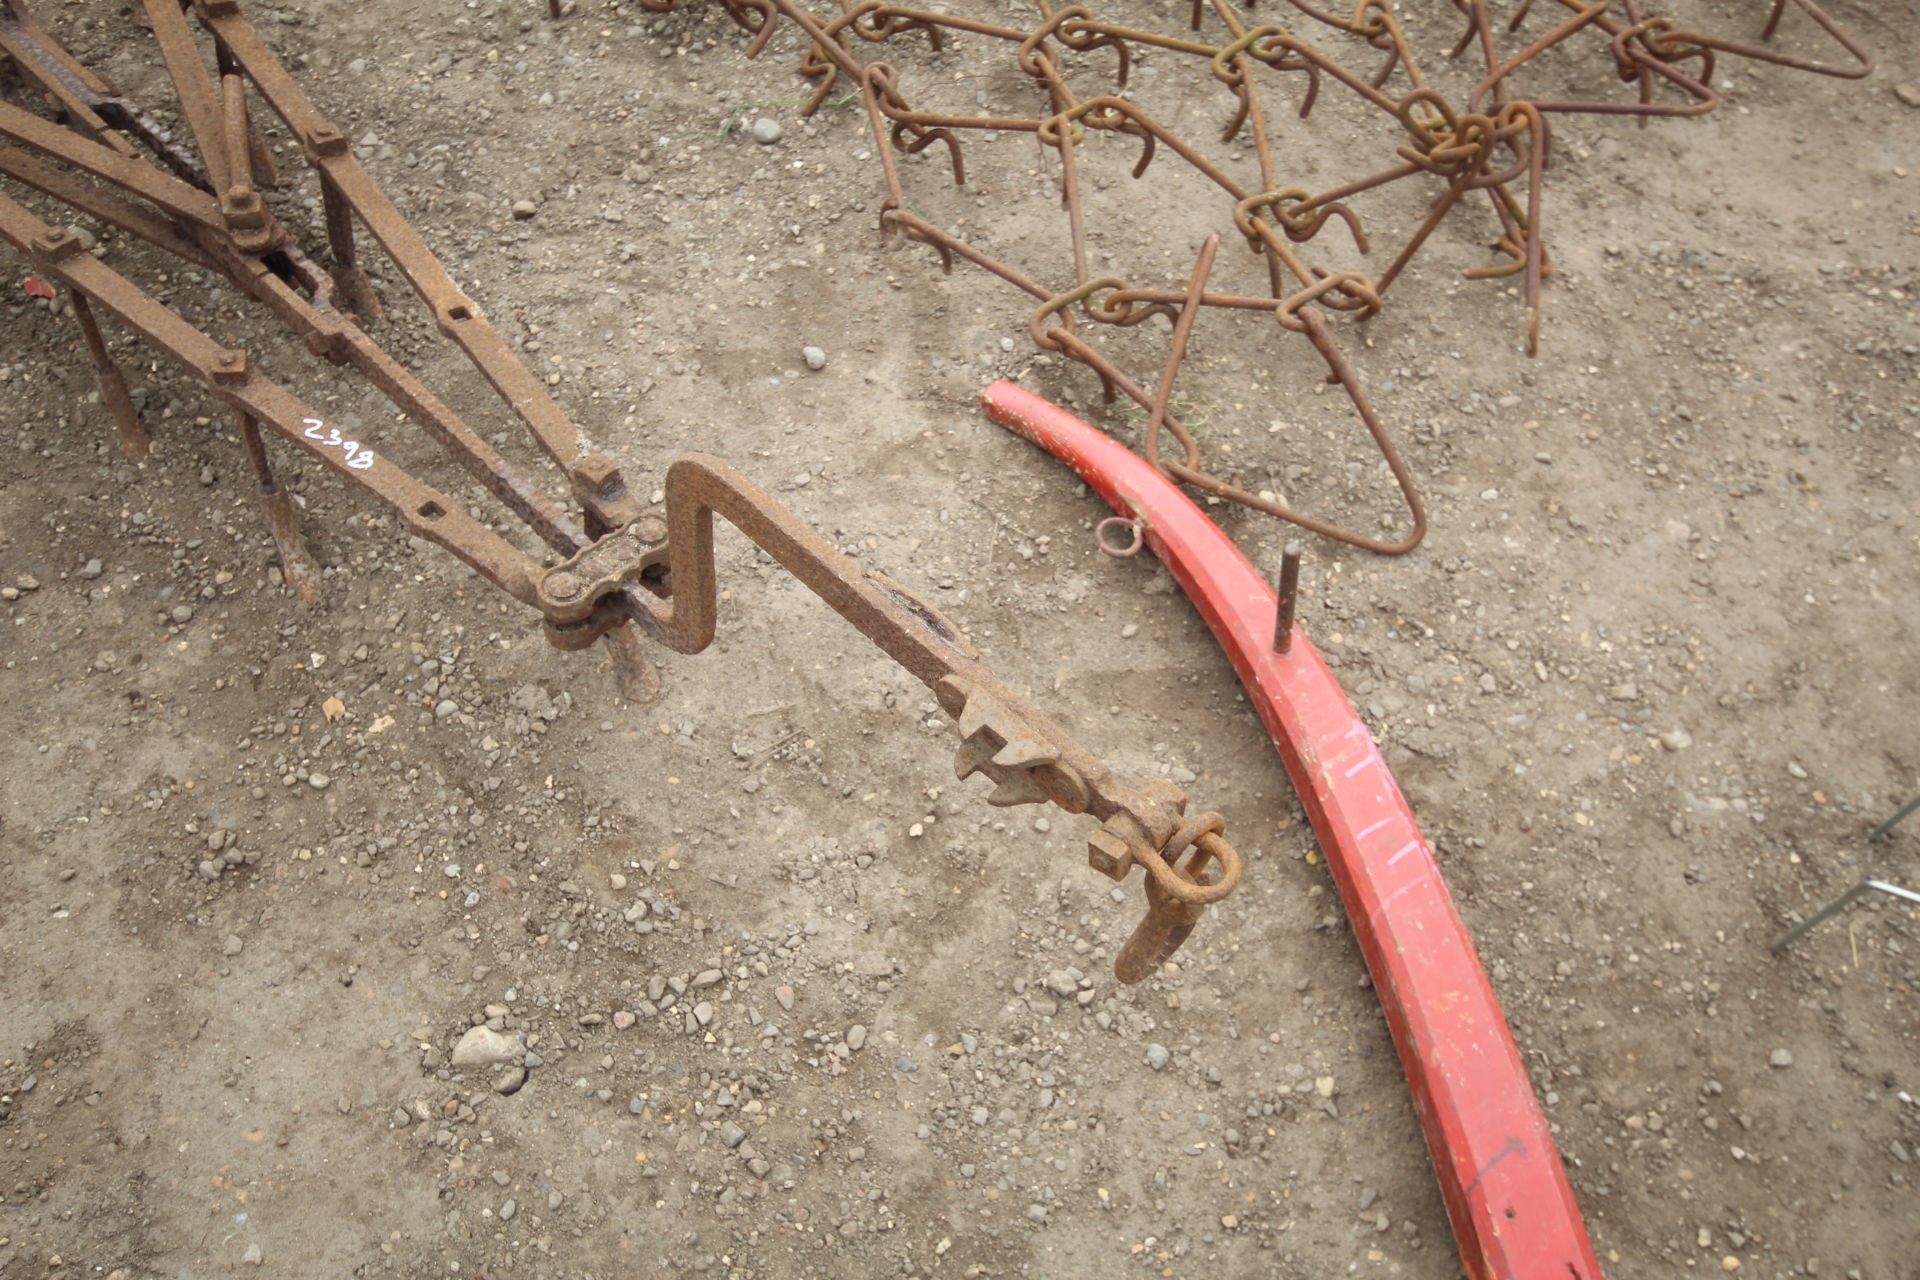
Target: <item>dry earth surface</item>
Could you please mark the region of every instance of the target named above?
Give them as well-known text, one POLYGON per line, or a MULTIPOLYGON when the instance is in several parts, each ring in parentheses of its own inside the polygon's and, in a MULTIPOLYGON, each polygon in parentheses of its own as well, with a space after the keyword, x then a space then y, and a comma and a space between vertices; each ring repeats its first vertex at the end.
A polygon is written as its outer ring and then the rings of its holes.
MULTIPOLYGON (((722 638, 706 656, 662 662, 663 698, 625 706, 603 659, 550 649, 525 614, 332 479, 282 454, 327 582, 313 610, 283 590, 231 423, 175 371, 122 345, 160 447, 137 466, 119 456, 70 323, 8 273, 0 306, 0 611, 0 1276, 1455 1276, 1459 1266, 1398 1063, 1325 868, 1277 758, 1198 618, 1156 565, 1095 554, 1096 503, 1055 463, 977 415, 977 390, 1012 375, 1134 440, 1139 417, 1102 410, 1088 374, 1032 352, 1021 299, 990 277, 875 238, 880 189, 863 113, 837 99, 807 122, 791 30, 754 63, 715 6, 669 16, 588 0, 552 24, 536 0, 246 6, 459 280, 642 488, 687 449, 732 459, 852 553, 933 599, 1010 679, 1130 777, 1176 779, 1251 855, 1248 881, 1159 977, 1123 989, 1108 966, 1138 907, 1084 867, 1084 821, 994 808, 949 776, 953 733, 928 694, 739 538, 722 536, 722 638), (476 1025, 510 1041, 498 1066, 456 1066, 450 1050, 476 1025)), ((1866 871, 1920 882, 1920 821, 1871 850, 1863 833, 1919 786, 1920 114, 1893 89, 1920 78, 1920 22, 1911 3, 1838 6, 1882 64, 1859 84, 1728 64, 1728 105, 1697 122, 1560 121, 1548 209, 1554 259, 1541 356, 1524 356, 1519 300, 1457 273, 1486 259, 1484 209, 1450 222, 1374 320, 1337 329, 1431 499, 1432 535, 1394 561, 1311 541, 1304 620, 1369 719, 1438 853, 1511 1020, 1610 1276, 1919 1277, 1920 943, 1912 914, 1865 906, 1775 960, 1768 939, 1866 871)), ((1202 327, 1180 394, 1216 461, 1304 506, 1379 525, 1393 494, 1303 345, 1252 320, 1202 327)), ((386 449, 491 512, 373 397, 314 365, 230 290, 118 244, 112 260, 386 449)), ((1002 139, 956 195, 933 158, 907 166, 917 199, 1053 280, 1066 276, 1056 170, 1028 141, 1002 139)), ((1174 286, 1215 219, 1158 165, 1136 189, 1125 142, 1103 149, 1091 196, 1115 275, 1174 286)), ((44 18, 125 91, 170 110, 157 57, 125 4, 46 4, 44 18)), ((385 270, 386 340, 491 436, 513 428, 385 270)), ((1338 102, 1280 133, 1306 187, 1367 171, 1392 141, 1338 102)), ((1019 73, 968 43, 902 64, 956 101, 1022 102, 1019 73)), ((1225 95, 1175 62, 1150 58, 1134 90, 1197 137, 1219 128, 1225 95)), ((1275 563, 1285 526, 1214 509, 1249 553, 1275 563)), ((1571 60, 1540 71, 1552 90, 1621 91, 1571 60)), ((1412 188, 1372 206, 1377 239, 1419 216, 1412 188)), ((316 244, 312 179, 273 198, 316 244)), ((1456 20, 1408 17, 1436 68, 1456 20)), ((1699 23, 1747 28, 1750 6, 1694 6, 1699 23)))

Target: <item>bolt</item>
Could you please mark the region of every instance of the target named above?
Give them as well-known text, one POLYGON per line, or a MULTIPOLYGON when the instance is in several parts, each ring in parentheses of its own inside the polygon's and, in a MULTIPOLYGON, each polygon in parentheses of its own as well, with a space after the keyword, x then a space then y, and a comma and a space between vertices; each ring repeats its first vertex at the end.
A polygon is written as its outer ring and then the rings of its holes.
POLYGON ((581 584, 576 573, 562 570, 551 574, 546 580, 545 587, 547 594, 558 600, 571 600, 581 593, 581 584))
POLYGON ((596 452, 581 455, 575 462, 573 472, 574 479, 595 496, 608 499, 618 497, 625 487, 617 465, 604 454, 596 452))
POLYGON ((1130 870, 1132 863, 1132 855, 1125 841, 1109 831, 1102 829, 1093 833, 1088 842, 1088 856, 1089 866, 1096 871, 1116 881, 1124 880, 1130 870))

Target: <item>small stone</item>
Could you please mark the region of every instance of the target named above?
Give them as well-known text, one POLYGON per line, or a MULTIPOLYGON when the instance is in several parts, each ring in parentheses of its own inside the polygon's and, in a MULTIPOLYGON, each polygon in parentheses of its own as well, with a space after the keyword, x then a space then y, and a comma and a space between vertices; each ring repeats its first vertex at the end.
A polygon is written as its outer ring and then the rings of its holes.
POLYGON ((1920 109, 1920 86, 1913 83, 1902 83, 1893 86, 1893 92, 1897 99, 1910 108, 1920 109))
POLYGON ((699 1026, 704 1027, 711 1023, 714 1013, 713 1007, 710 1002, 702 1001, 695 1005, 692 1012, 695 1020, 699 1026))
POLYGON ((779 141, 783 134, 782 126, 771 117, 762 116, 755 119, 750 128, 751 135, 755 141, 763 145, 771 145, 779 141))
POLYGON ((1614 700, 1625 701, 1633 701, 1639 697, 1639 691, 1636 683, 1632 681, 1624 681, 1615 686, 1611 692, 1611 696, 1614 700))
POLYGON ((263 1252, 261 1246, 257 1243, 250 1243, 243 1254, 243 1263, 254 1266, 260 1266, 263 1261, 263 1252))
POLYGON ((452 1055, 452 1063, 455 1067, 482 1066, 511 1061, 520 1053, 520 1043, 514 1038, 483 1025, 470 1028, 457 1043, 452 1055))
POLYGON ((1793 1057, 1789 1050, 1782 1048, 1777 1048, 1771 1053, 1769 1061, 1771 1067, 1778 1069, 1790 1068, 1793 1064, 1793 1057))
POLYGON ((1331 1099, 1334 1095, 1336 1082, 1332 1075, 1317 1077, 1314 1083, 1316 1093, 1323 1099, 1331 1099))
POLYGON ((1148 1045, 1146 1049, 1146 1060, 1151 1069, 1155 1071, 1163 1070, 1170 1063, 1171 1052, 1164 1046, 1156 1042, 1148 1045))
POLYGON ((719 984, 723 979, 722 971, 714 967, 698 972, 691 981, 691 986, 695 989, 705 989, 719 984))
POLYGON ((309 774, 308 783, 313 790, 320 791, 324 790, 332 784, 330 776, 322 772, 314 772, 309 774))
POLYGON ((170 616, 173 622, 183 625, 190 622, 194 616, 194 609, 187 605, 177 605, 170 612, 170 616))
POLYGON ((499 1218, 503 1221, 510 1221, 515 1215, 517 1211, 517 1200, 510 1198, 503 1202, 498 1212, 499 1218))
POLYGON ((610 887, 616 891, 624 890, 627 886, 628 882, 628 878, 623 874, 619 873, 612 873, 609 878, 610 887))
POLYGON ((519 220, 529 220, 536 216, 538 209, 536 204, 532 200, 523 199, 514 202, 511 207, 511 212, 514 219, 519 220))
POLYGON ((791 987, 786 984, 781 984, 775 987, 775 996, 782 1009, 790 1012, 794 1005, 795 996, 791 987))
POLYGON ((719 1131, 719 1135, 723 1144, 730 1150, 737 1149, 744 1141, 747 1135, 745 1130, 735 1122, 729 1121, 722 1124, 719 1131))
POLYGON ((433 714, 436 720, 444 720, 456 714, 459 710, 458 704, 450 699, 441 699, 433 709, 433 714))
POLYGON ((1722 1259, 1721 1268, 1724 1272, 1731 1274, 1740 1270, 1742 1265, 1739 1257, 1728 1255, 1722 1259))
POLYGON ((524 1067, 516 1066, 510 1068, 493 1083, 495 1092, 503 1096, 510 1096, 518 1092, 525 1084, 528 1078, 528 1072, 524 1067))
POLYGON ((220 874, 220 865, 212 860, 203 859, 198 863, 197 872, 205 880, 210 881, 217 880, 220 874))
POLYGON ((628 1010, 618 1010, 613 1015, 613 1023, 617 1029, 625 1030, 633 1026, 636 1020, 636 1015, 628 1010))
POLYGON ((78 576, 83 579, 90 580, 99 578, 103 573, 103 564, 98 558, 88 560, 78 572, 78 576))
POLYGON ((808 369, 816 372, 824 369, 827 363, 827 356, 823 349, 815 346, 803 346, 801 354, 808 369))
POLYGON ((244 945, 243 941, 236 934, 228 934, 223 943, 223 955, 230 958, 237 956, 242 952, 244 945))
POLYGON ((1690 734, 1682 728, 1676 728, 1659 734, 1659 740, 1663 748, 1671 752, 1678 752, 1686 749, 1692 745, 1693 740, 1690 734))
POLYGON ((867 1037, 867 1028, 860 1024, 854 1024, 846 1034, 846 1044, 850 1050, 857 1051, 864 1047, 867 1037))

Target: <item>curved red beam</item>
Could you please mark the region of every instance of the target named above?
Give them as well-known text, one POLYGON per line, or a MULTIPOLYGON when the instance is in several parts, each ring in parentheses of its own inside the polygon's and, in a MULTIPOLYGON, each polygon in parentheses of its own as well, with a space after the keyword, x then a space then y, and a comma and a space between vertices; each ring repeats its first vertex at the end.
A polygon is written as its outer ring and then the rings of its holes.
POLYGON ((1037 396, 1003 380, 982 393, 988 416, 1067 463, 1118 512, 1141 520, 1147 546, 1165 563, 1227 652, 1284 762, 1332 870, 1401 1058, 1467 1272, 1475 1280, 1600 1280, 1601 1272, 1563 1166, 1504 1015, 1427 842, 1367 729, 1336 678, 1296 623, 1288 653, 1274 652, 1276 592, 1223 532, 1167 478, 1117 441, 1037 396))

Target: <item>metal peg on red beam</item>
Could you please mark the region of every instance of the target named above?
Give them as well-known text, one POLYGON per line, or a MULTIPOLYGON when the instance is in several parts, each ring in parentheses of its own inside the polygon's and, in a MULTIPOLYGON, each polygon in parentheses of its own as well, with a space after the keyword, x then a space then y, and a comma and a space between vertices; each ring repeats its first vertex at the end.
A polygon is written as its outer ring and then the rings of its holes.
POLYGON ((1298 543, 1290 543, 1285 546, 1278 587, 1273 646, 1276 653, 1283 655, 1290 653, 1297 598, 1299 572, 1302 550, 1298 543))

